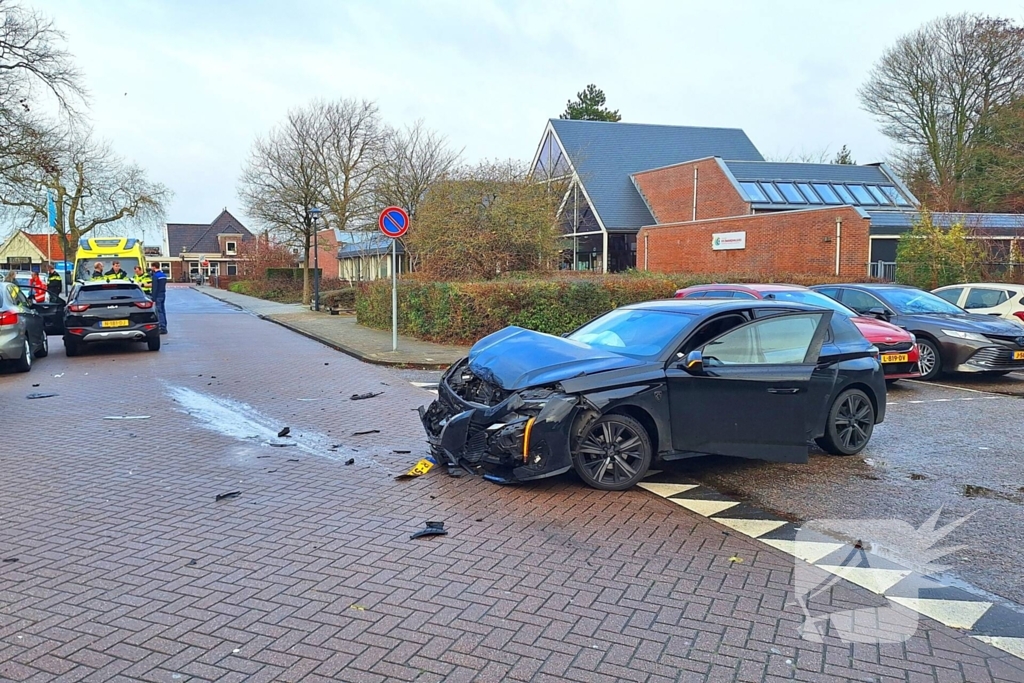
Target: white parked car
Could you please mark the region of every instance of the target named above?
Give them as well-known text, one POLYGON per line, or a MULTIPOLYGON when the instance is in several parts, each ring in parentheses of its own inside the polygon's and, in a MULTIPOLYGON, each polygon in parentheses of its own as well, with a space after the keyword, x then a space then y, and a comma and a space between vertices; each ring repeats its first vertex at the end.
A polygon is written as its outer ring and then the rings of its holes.
POLYGON ((970 283, 966 284, 946 286, 933 290, 934 294, 972 313, 998 316, 1024 325, 1024 285, 993 283, 970 283))

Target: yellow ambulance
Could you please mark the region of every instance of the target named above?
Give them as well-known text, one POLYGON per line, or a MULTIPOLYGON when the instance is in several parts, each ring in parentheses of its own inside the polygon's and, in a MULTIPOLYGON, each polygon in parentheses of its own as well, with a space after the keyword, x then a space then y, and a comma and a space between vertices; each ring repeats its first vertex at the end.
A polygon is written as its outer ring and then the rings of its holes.
POLYGON ((137 238, 117 237, 95 237, 81 240, 76 255, 74 273, 74 281, 87 281, 91 279, 97 263, 101 264, 104 273, 111 272, 113 261, 118 261, 121 268, 130 278, 134 278, 134 269, 136 265, 141 266, 144 272, 147 268, 143 242, 137 238))

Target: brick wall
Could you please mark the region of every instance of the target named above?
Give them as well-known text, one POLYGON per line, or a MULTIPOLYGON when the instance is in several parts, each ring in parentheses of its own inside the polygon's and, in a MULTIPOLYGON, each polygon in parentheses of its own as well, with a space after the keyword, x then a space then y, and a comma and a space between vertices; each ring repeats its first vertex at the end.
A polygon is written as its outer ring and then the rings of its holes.
POLYGON ((673 223, 693 220, 693 197, 694 169, 697 168, 697 220, 750 214, 749 204, 745 202, 727 177, 716 159, 710 158, 634 174, 635 183, 651 209, 658 224, 673 223))
POLYGON ((641 271, 645 267, 645 240, 650 253, 646 262, 647 270, 665 272, 722 273, 735 272, 830 275, 835 273, 836 234, 836 218, 842 218, 840 275, 855 279, 866 277, 869 252, 869 219, 863 218, 853 207, 829 207, 808 210, 790 211, 645 227, 638 234, 637 267, 641 271), (746 248, 741 250, 712 251, 712 233, 746 232, 746 248))

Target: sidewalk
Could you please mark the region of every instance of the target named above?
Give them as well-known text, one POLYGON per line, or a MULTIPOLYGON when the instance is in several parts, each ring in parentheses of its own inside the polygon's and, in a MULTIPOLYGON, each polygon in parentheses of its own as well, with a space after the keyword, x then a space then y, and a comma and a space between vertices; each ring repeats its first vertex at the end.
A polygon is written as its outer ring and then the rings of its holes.
POLYGON ((392 337, 390 331, 377 330, 358 325, 354 315, 331 315, 325 312, 314 312, 299 304, 278 303, 207 286, 194 286, 198 291, 260 317, 288 328, 365 362, 384 365, 413 367, 427 369, 443 369, 468 354, 468 347, 435 344, 403 336, 399 336, 397 353, 392 351, 392 337))

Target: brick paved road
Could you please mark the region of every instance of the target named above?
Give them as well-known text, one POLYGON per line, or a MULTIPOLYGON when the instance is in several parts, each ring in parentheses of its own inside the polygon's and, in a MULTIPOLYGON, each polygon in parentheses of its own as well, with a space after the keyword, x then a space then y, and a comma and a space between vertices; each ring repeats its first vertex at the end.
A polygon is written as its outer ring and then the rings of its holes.
MULTIPOLYGON (((437 473, 405 483, 391 477, 424 450, 413 408, 428 397, 387 370, 369 366, 189 290, 171 290, 171 332, 159 354, 135 348, 66 359, 56 338, 53 354, 28 375, 0 375, 4 441, 0 456, 0 559, 18 559, 0 564, 0 680, 442 681, 561 680, 594 681, 1024 681, 1020 661, 929 620, 905 644, 847 645, 830 636, 823 645, 799 639, 800 610, 787 605, 793 560, 643 491, 604 494, 562 481, 522 488, 502 488, 477 480, 453 480, 437 473), (407 537, 427 520, 444 520, 450 536, 412 541, 407 537), (277 427, 290 425, 297 446, 272 448, 277 427), (352 403, 350 393, 384 390, 377 399, 352 403), (26 393, 53 390, 60 396, 28 402, 26 393), (242 496, 215 503, 215 495, 235 490, 242 496), (351 436, 351 432, 376 428, 381 435, 351 436), (104 417, 146 416, 150 419, 108 420, 104 417)), ((845 583, 818 598, 841 609, 881 604, 881 598, 845 583)))

